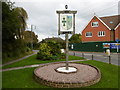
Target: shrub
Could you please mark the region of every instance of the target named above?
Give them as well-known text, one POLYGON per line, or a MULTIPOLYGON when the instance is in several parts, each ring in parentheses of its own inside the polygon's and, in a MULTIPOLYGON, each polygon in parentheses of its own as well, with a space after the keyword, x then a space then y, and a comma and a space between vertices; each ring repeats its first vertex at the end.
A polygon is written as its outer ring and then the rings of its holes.
POLYGON ((42 43, 41 45, 40 43, 40 48, 38 53, 37 54, 37 59, 47 60, 51 59, 52 55, 51 52, 50 54, 51 48, 46 44, 48 43, 42 43))
POLYGON ((55 55, 50 58, 52 60, 56 60, 60 59, 60 56, 55 56, 55 55))
POLYGON ((37 59, 44 60, 53 60, 64 59, 65 58, 65 54, 61 53, 60 44, 55 41, 52 40, 44 43, 42 43, 40 45, 39 52, 37 54, 37 59))
POLYGON ((28 47, 26 47, 26 52, 28 52, 32 50, 28 47))
POLYGON ((66 54, 62 53, 61 53, 60 57, 61 59, 65 59, 66 58, 66 54))
POLYGON ((60 54, 61 54, 60 45, 60 44, 53 40, 49 41, 47 43, 50 47, 52 50, 51 49, 51 54, 56 56, 60 54))

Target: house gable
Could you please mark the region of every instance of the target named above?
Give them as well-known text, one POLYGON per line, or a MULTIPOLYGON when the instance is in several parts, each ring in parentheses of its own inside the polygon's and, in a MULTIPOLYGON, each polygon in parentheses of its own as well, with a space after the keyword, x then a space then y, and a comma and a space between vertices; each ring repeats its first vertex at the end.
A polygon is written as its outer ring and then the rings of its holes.
POLYGON ((115 27, 114 31, 115 30, 119 27, 120 27, 120 23, 115 27))
POLYGON ((120 40, 120 23, 116 26, 115 31, 115 40, 118 39, 120 40))
POLYGON ((87 24, 83 30, 86 28, 87 28, 87 27, 91 22, 94 18, 96 18, 105 26, 110 30, 111 30, 100 18, 95 15, 95 17, 94 15, 88 24, 87 24))
POLYGON ((99 41, 110 41, 110 30, 111 30, 101 19, 96 16, 94 16, 90 21, 82 32, 82 40, 83 42, 87 42, 90 41, 88 42, 99 41), (92 27, 92 23, 94 22, 98 22, 98 27, 92 27), (91 36, 92 35, 93 36, 88 37, 88 35, 86 38, 86 32, 90 32, 88 33, 92 32, 91 36), (101 34, 101 33, 105 35, 99 35, 99 33, 101 34))

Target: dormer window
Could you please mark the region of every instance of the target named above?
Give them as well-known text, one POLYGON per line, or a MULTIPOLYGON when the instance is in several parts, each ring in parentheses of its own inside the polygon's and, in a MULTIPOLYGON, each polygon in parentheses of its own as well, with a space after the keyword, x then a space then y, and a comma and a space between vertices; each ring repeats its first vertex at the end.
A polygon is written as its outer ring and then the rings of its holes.
POLYGON ((114 21, 110 21, 111 25, 113 22, 114 21))
POLYGON ((92 22, 91 25, 93 27, 98 27, 98 22, 92 22))

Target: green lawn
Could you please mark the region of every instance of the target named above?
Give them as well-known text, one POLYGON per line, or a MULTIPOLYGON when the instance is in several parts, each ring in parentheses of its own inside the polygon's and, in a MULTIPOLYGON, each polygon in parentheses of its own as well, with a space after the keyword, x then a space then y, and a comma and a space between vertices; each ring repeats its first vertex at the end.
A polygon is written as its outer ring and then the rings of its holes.
POLYGON ((21 58, 27 55, 29 55, 33 53, 33 51, 28 51, 30 52, 27 52, 18 56, 13 57, 9 58, 7 58, 3 60, 2 61, 3 64, 8 62, 11 61, 21 58))
POLYGON ((119 67, 115 65, 110 64, 98 61, 92 60, 88 61, 84 61, 83 63, 88 64, 95 66, 100 69, 101 73, 101 78, 100 82, 92 86, 88 87, 89 88, 118 88, 118 68, 120 68, 120 67, 119 67))
MULTIPOLYGON (((34 56, 31 56, 25 59, 14 63, 9 65, 7 65, 1 68, 4 68, 2 69, 8 68, 17 67, 29 65, 38 64, 47 63, 52 62, 65 61, 65 59, 55 60, 47 60, 45 61, 36 59, 36 55, 32 55, 34 56)), ((82 59, 83 61, 84 58, 76 56, 71 56, 70 54, 69 59, 70 60, 81 60, 82 59)))
MULTIPOLYGON (((2 81, 3 88, 47 88, 47 86, 44 86, 37 83, 33 78, 33 72, 35 68, 28 68, 24 69, 10 71, 6 71, 2 73, 3 75, 3 83, 2 81)), ((102 73, 102 77, 100 81, 100 82, 97 83, 97 84, 87 87, 88 88, 118 88, 118 66, 105 63, 93 60, 88 60, 90 61, 82 61, 81 63, 84 63, 93 65, 100 69, 101 73, 102 73)), ((81 62, 77 62, 79 63, 81 62)))
POLYGON ((2 79, 3 79, 2 83, 2 87, 5 88, 41 88, 42 87, 43 88, 47 86, 43 86, 37 83, 33 78, 33 72, 35 68, 28 68, 26 69, 16 70, 3 72, 2 75, 3 76, 2 79))

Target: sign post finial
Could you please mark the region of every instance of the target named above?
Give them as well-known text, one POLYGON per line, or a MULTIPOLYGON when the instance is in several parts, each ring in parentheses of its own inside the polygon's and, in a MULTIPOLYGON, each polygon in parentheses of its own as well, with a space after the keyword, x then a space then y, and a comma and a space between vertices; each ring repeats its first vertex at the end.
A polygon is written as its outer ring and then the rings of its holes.
POLYGON ((65 5, 65 9, 68 9, 68 5, 65 5))

